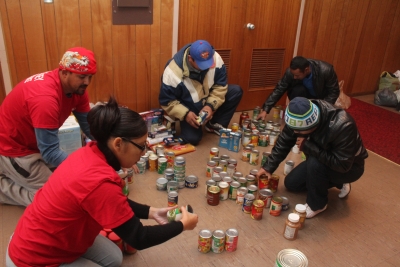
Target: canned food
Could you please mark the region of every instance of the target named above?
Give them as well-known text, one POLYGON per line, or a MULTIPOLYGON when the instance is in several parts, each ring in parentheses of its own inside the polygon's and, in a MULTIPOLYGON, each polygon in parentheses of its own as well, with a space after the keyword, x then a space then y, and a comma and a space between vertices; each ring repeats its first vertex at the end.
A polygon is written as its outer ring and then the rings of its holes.
POLYGON ((164 155, 164 151, 165 149, 163 145, 161 144, 157 144, 155 148, 156 154, 158 156, 164 155))
POLYGON ((167 216, 168 222, 179 221, 182 217, 182 216, 181 212, 179 208, 175 208, 175 209, 170 210, 167 212, 167 216))
POLYGON ((271 177, 268 182, 269 184, 269 189, 273 192, 275 193, 277 190, 279 182, 279 176, 275 174, 272 174, 271 177))
POLYGON ((164 177, 169 181, 174 179, 174 170, 170 168, 167 168, 164 172, 164 177))
POLYGON ((295 249, 284 249, 279 252, 276 259, 275 266, 276 267, 308 267, 308 260, 306 256, 300 251, 295 249))
POLYGON ((220 189, 220 200, 224 200, 228 199, 229 184, 227 182, 221 181, 218 185, 220 189))
POLYGON ((222 181, 226 182, 226 184, 227 182, 229 186, 232 182, 234 180, 232 178, 228 176, 224 176, 223 178, 222 176, 222 181))
POLYGON ((213 161, 217 164, 214 166, 219 166, 220 160, 221 160, 220 157, 216 156, 215 156, 211 158, 211 161, 213 161))
POLYGON ((250 143, 254 145, 255 148, 258 144, 259 137, 258 133, 252 133, 251 136, 251 141, 250 143))
POLYGON ((285 162, 284 171, 284 175, 288 175, 294 167, 294 161, 290 160, 289 160, 285 162))
POLYGON ((249 174, 254 176, 255 178, 257 176, 258 170, 259 169, 251 169, 249 173, 249 174))
POLYGON ((205 197, 207 197, 208 193, 208 190, 210 186, 214 186, 218 183, 217 182, 211 179, 209 180, 207 180, 206 183, 205 197))
POLYGON ((178 191, 178 187, 179 185, 177 181, 168 181, 167 186, 167 192, 176 191, 178 191))
POLYGON ((217 183, 223 180, 222 179, 220 176, 214 176, 212 177, 211 178, 211 179, 217 182, 217 183))
POLYGON ((233 180, 237 181, 239 178, 243 177, 243 174, 240 172, 234 172, 232 176, 233 180))
POLYGON ((159 174, 163 174, 165 170, 167 167, 167 159, 164 157, 159 157, 158 160, 158 165, 157 169, 159 174))
POLYGON ((185 187, 188 188, 197 188, 198 186, 198 177, 194 175, 188 175, 185 180, 185 187))
POLYGON ((219 163, 219 167, 223 167, 222 168, 225 173, 227 170, 228 161, 227 160, 223 160, 221 159, 219 163))
POLYGON ((232 183, 230 185, 228 194, 228 198, 232 200, 236 200, 237 195, 237 191, 240 186, 240 183, 236 181, 232 181, 232 183))
POLYGON ((273 126, 272 126, 274 122, 270 120, 271 121, 267 121, 266 124, 266 129, 271 130, 273 129, 273 126))
POLYGON ((212 147, 210 150, 209 159, 212 160, 212 157, 218 156, 219 154, 219 149, 216 147, 212 147))
POLYGON ((254 195, 256 198, 257 196, 258 187, 256 185, 252 184, 253 185, 250 185, 247 187, 248 191, 248 193, 250 193, 254 195))
POLYGON ((225 154, 221 156, 220 159, 223 160, 227 160, 228 161, 230 157, 231 156, 225 154))
POLYGON ((232 132, 237 132, 239 129, 239 124, 237 123, 233 123, 231 127, 232 132))
POLYGON ((271 153, 269 152, 263 152, 262 157, 261 166, 263 166, 266 162, 268 158, 271 153))
POLYGON ((237 193, 236 202, 238 204, 243 204, 245 195, 247 194, 247 188, 245 187, 240 187, 237 189, 237 193))
POLYGON ((245 213, 251 213, 251 210, 253 202, 255 198, 256 197, 252 194, 248 193, 244 196, 244 200, 242 206, 242 211, 245 213))
POLYGON ((235 159, 230 158, 228 161, 228 165, 231 164, 235 166, 235 170, 236 170, 237 164, 237 160, 235 159))
POLYGON ((227 168, 227 172, 228 176, 231 176, 232 177, 235 171, 235 167, 236 169, 235 165, 231 164, 228 164, 227 168))
POLYGON ((175 153, 173 151, 170 151, 166 152, 165 156, 167 159, 167 168, 172 168, 174 165, 175 157, 175 153))
POLYGON ((285 211, 289 209, 289 202, 288 198, 287 198, 283 196, 281 196, 282 200, 282 211, 285 211))
POLYGON ((223 178, 228 176, 228 173, 224 171, 223 171, 219 173, 219 175, 223 180, 223 178))
POLYGON ((213 171, 212 177, 216 176, 220 177, 220 174, 223 170, 224 169, 220 166, 218 166, 214 168, 213 171))
POLYGON ((247 162, 251 161, 250 160, 251 151, 251 147, 247 146, 245 146, 244 148, 243 146, 242 157, 242 161, 247 162))
POLYGON ((144 168, 149 169, 149 156, 147 155, 143 155, 142 157, 141 155, 141 160, 145 161, 145 165, 146 167, 144 168))
POLYGON ((256 120, 261 111, 261 108, 258 106, 256 106, 253 111, 253 117, 252 115, 253 120, 256 120))
POLYGON ((172 207, 177 205, 178 203, 178 192, 176 191, 172 191, 168 192, 168 207, 172 207))
POLYGON ((238 242, 238 230, 233 228, 229 228, 231 229, 227 229, 225 233, 225 250, 229 252, 231 252, 236 251, 238 242))
POLYGON ((258 199, 262 200, 264 203, 264 207, 266 208, 270 208, 270 206, 273 195, 272 191, 268 189, 264 188, 264 189, 259 190, 258 197, 258 199))
POLYGON ((251 151, 250 162, 248 162, 252 165, 258 165, 259 163, 259 151, 254 149, 251 151))
POLYGON ((212 232, 209 230, 203 229, 205 230, 200 230, 198 240, 198 251, 204 253, 208 253, 211 249, 212 236, 212 232))
POLYGON ((247 184, 246 182, 247 187, 251 185, 255 185, 256 183, 255 176, 250 174, 247 174, 249 175, 245 175, 247 176, 245 177, 247 181, 247 184))
POLYGON ((268 177, 264 174, 262 174, 258 179, 258 187, 260 190, 263 189, 269 189, 269 184, 268 177))
POLYGON ((210 186, 208 189, 207 199, 207 203, 212 206, 215 206, 219 204, 220 196, 220 188, 217 186, 210 186))
POLYGON ((251 212, 251 218, 253 218, 255 220, 261 220, 262 218, 264 206, 264 202, 261 200, 256 200, 254 201, 253 202, 251 212))
POLYGON ((208 112, 206 111, 201 111, 198 116, 197 118, 197 122, 201 125, 203 124, 206 119, 208 115, 208 112))
POLYGON ((275 216, 279 216, 281 212, 282 206, 282 198, 280 197, 273 197, 271 202, 269 214, 275 216))
POLYGON ((282 108, 281 106, 276 106, 272 108, 272 115, 274 119, 276 119, 280 118, 280 112, 282 108))
POLYGON ((162 177, 163 178, 158 178, 156 182, 157 191, 158 190, 163 191, 167 189, 167 185, 168 181, 166 178, 162 177))
POLYGON ((278 123, 274 123, 273 125, 272 123, 273 131, 280 132, 280 127, 282 126, 278 123))
POLYGON ((248 112, 242 112, 242 114, 240 116, 239 122, 239 126, 243 128, 243 121, 247 119, 249 119, 249 117, 248 112))
POLYGON ((225 235, 224 231, 220 230, 215 230, 213 233, 212 237, 212 241, 211 250, 215 253, 221 253, 224 251, 225 243, 225 235))
POLYGON ((269 142, 269 134, 266 133, 268 132, 262 131, 264 132, 260 132, 258 139, 258 146, 265 147, 267 147, 269 142))
POLYGON ((241 187, 247 187, 247 181, 245 177, 240 177, 237 181, 240 183, 241 187))
POLYGON ((251 121, 248 117, 248 119, 243 120, 242 127, 242 129, 246 129, 250 128, 251 121))
POLYGON ((206 177, 212 177, 213 171, 216 165, 216 162, 212 161, 208 161, 206 171, 206 177))
POLYGON ((136 164, 139 170, 139 174, 144 174, 146 169, 146 161, 144 159, 140 159, 136 164))
POLYGON ((156 171, 157 169, 157 164, 158 156, 154 154, 153 154, 149 156, 149 170, 152 171, 156 171))
POLYGON ((243 135, 242 142, 243 147, 244 147, 251 143, 251 133, 246 133, 243 135))

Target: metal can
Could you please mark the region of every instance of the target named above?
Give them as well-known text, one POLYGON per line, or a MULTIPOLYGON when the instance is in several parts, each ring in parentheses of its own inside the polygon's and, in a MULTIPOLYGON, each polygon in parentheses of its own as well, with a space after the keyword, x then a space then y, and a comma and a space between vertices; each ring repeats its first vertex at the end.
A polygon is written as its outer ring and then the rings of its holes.
POLYGON ((174 163, 174 171, 177 172, 181 171, 185 171, 186 167, 186 161, 184 157, 180 156, 178 157, 176 157, 174 163))
POLYGON ((220 200, 224 200, 228 199, 229 184, 226 182, 222 181, 218 183, 218 187, 220 188, 220 200))
POLYGON ((262 157, 261 166, 262 166, 266 163, 267 159, 271 153, 269 152, 263 152, 262 157))
POLYGON ((175 154, 173 151, 169 151, 165 153, 165 155, 167 159, 167 168, 172 168, 174 166, 175 154))
POLYGON ((264 203, 264 207, 266 208, 270 208, 270 206, 273 195, 272 191, 268 189, 260 189, 258 193, 258 199, 263 201, 264 203))
POLYGON ((284 175, 288 175, 294 167, 294 162, 295 161, 289 160, 285 162, 284 169, 284 175))
POLYGON ((177 181, 169 181, 167 184, 167 192, 176 191, 178 191, 179 185, 177 181))
POLYGON ((207 117, 208 113, 207 111, 201 111, 198 116, 197 118, 197 122, 201 125, 203 124, 207 117))
POLYGON ((211 179, 218 183, 223 180, 222 179, 220 176, 214 176, 212 177, 211 178, 211 179))
POLYGON ((233 123, 231 127, 232 132, 237 132, 239 129, 239 124, 237 123, 233 123))
POLYGON ((172 191, 168 192, 168 207, 172 207, 177 205, 178 203, 178 192, 176 191, 172 191))
POLYGON ((238 164, 236 159, 230 158, 228 161, 228 165, 231 164, 235 166, 235 170, 236 170, 237 164, 238 164))
POLYGON ((212 177, 214 168, 215 168, 216 164, 216 162, 212 161, 208 161, 206 169, 206 177, 212 177))
POLYGON ((271 177, 268 182, 269 186, 268 188, 274 193, 276 192, 278 187, 279 181, 279 176, 275 174, 272 174, 271 177))
POLYGON ((185 187, 188 188, 197 188, 198 186, 198 177, 194 175, 188 175, 185 180, 185 187))
POLYGON ((128 168, 127 171, 127 175, 126 177, 129 184, 133 183, 133 174, 134 172, 132 168, 128 168))
POLYGON ((220 196, 220 188, 217 186, 211 186, 208 188, 207 199, 207 203, 212 206, 215 206, 219 204, 220 196))
POLYGON ((257 130, 258 126, 258 122, 259 123, 256 119, 252 119, 254 120, 251 120, 250 124, 250 128, 253 132, 253 130, 257 130))
POLYGON ((289 209, 289 202, 288 198, 287 198, 283 196, 281 196, 282 200, 282 211, 285 211, 289 209))
POLYGON ((163 174, 167 167, 167 159, 164 157, 159 157, 158 160, 158 164, 157 171, 159 174, 163 174))
POLYGON ((146 169, 146 161, 144 159, 140 159, 136 164, 139 170, 139 174, 144 174, 146 169))
POLYGON ((145 165, 146 167, 144 168, 149 169, 149 156, 147 155, 142 155, 140 159, 144 161, 145 161, 145 165))
POLYGON ((273 128, 272 124, 274 123, 274 122, 270 120, 271 121, 267 121, 266 124, 266 129, 272 130, 273 128))
POLYGON ((222 167, 224 172, 228 171, 227 170, 228 161, 226 160, 221 159, 219 163, 219 166, 222 167))
POLYGON ((247 174, 249 175, 245 175, 247 176, 245 177, 247 181, 246 186, 247 184, 247 187, 251 185, 255 185, 256 183, 255 176, 251 174, 247 174))
POLYGON ((258 142, 258 146, 265 147, 267 147, 269 142, 269 134, 266 134, 268 133, 264 131, 259 133, 258 142))
POLYGON ((258 106, 256 106, 253 110, 253 114, 252 119, 255 120, 256 120, 261 111, 261 108, 258 106))
POLYGON ((227 160, 227 162, 230 158, 230 156, 225 154, 223 155, 221 155, 220 158, 222 160, 227 160))
POLYGON ((248 190, 249 191, 247 192, 252 194, 257 198, 258 187, 256 185, 252 184, 253 185, 249 185, 247 188, 248 190))
POLYGON ((250 160, 251 151, 251 147, 247 146, 245 146, 244 148, 243 146, 242 157, 242 161, 247 162, 251 161, 250 160))
POLYGON ((276 119, 280 118, 280 110, 283 108, 280 106, 276 106, 272 108, 272 115, 274 119, 276 119))
POLYGON ((269 184, 268 177, 264 174, 262 174, 258 179, 258 187, 260 190, 263 189, 269 189, 269 184))
POLYGON ((269 136, 269 144, 270 146, 274 146, 276 142, 277 138, 277 133, 274 131, 272 131, 269 136))
POLYGON ((266 124, 263 122, 259 122, 258 126, 258 130, 261 132, 265 130, 266 128, 266 124))
POLYGON ((173 180, 174 178, 174 170, 171 168, 167 168, 164 172, 164 177, 169 181, 173 180))
POLYGON ((218 166, 214 168, 213 171, 212 177, 216 176, 220 177, 220 174, 223 170, 224 169, 220 166, 218 166))
POLYGON ((246 187, 247 189, 247 179, 244 177, 240 177, 236 180, 240 183, 241 187, 246 187))
POLYGON ((255 166, 259 164, 259 151, 254 149, 251 152, 250 161, 248 162, 252 165, 256 165, 255 166))
POLYGON ((212 233, 210 230, 204 229, 205 230, 200 230, 198 240, 198 251, 204 253, 208 253, 211 249, 212 237, 212 233))
POLYGON ((162 177, 160 178, 158 178, 156 182, 156 186, 157 190, 164 191, 167 189, 167 185, 168 181, 166 178, 162 177))
POLYGON ((211 250, 215 253, 221 253, 224 251, 225 243, 225 234, 223 230, 215 230, 213 233, 212 237, 212 241, 211 250))
POLYGON ((160 156, 166 154, 164 153, 165 149, 164 146, 161 144, 159 144, 155 146, 155 151, 157 156, 160 156))
POLYGON ((245 213, 251 213, 251 210, 254 199, 255 201, 255 196, 253 194, 249 193, 248 193, 244 196, 244 200, 242 206, 242 211, 245 213))
POLYGON ((280 125, 280 123, 275 123, 271 126, 273 127, 273 131, 280 132, 281 123, 280 125))
POLYGON ((275 266, 276 267, 308 267, 308 260, 306 256, 300 251, 295 249, 284 249, 279 252, 276 259, 275 266))
POLYGON ((228 164, 227 169, 227 175, 232 177, 234 173, 236 168, 235 165, 231 164, 228 164))
POLYGON ((243 136, 242 140, 242 144, 244 147, 251 143, 251 133, 245 133, 243 136))
POLYGON ((261 200, 256 200, 254 201, 253 202, 251 212, 251 218, 253 218, 255 220, 261 220, 262 218, 264 207, 264 202, 261 200))
POLYGON ((153 154, 149 156, 149 170, 152 171, 156 171, 157 169, 157 164, 158 156, 154 154, 153 154))
POLYGON ((222 179, 227 176, 228 176, 227 172, 225 171, 223 171, 219 173, 219 175, 222 179))
POLYGON ((247 188, 245 187, 240 187, 237 189, 237 193, 236 202, 238 204, 243 204, 244 200, 244 197, 247 193, 247 188))
POLYGON ((282 198, 280 197, 273 197, 271 203, 269 213, 274 216, 279 216, 281 212, 282 206, 282 198))
POLYGON ((236 181, 233 181, 230 185, 228 194, 228 198, 232 200, 236 200, 237 195, 237 191, 240 186, 240 183, 236 181))
POLYGON ((210 186, 214 186, 217 185, 217 182, 211 179, 206 181, 205 192, 205 196, 206 198, 208 194, 208 190, 210 186))
POLYGON ((251 141, 250 143, 254 145, 255 148, 258 144, 259 137, 258 133, 252 133, 251 136, 251 141))
POLYGON ((218 156, 219 154, 219 149, 216 147, 212 147, 210 150, 209 159, 212 160, 212 157, 218 156))
POLYGON ((259 169, 251 169, 249 173, 249 174, 254 176, 255 178, 257 176, 258 170, 259 169))
POLYGON ((220 160, 221 160, 220 157, 216 156, 215 156, 211 158, 211 161, 213 161, 217 164, 214 166, 219 166, 220 160))
POLYGON ((243 121, 247 119, 249 119, 249 117, 248 112, 242 112, 239 119, 239 127, 243 128, 243 121))
POLYGON ((244 120, 243 119, 242 127, 243 131, 245 129, 249 129, 251 124, 251 120, 249 118, 244 120))
POLYGON ((226 182, 227 183, 230 185, 232 183, 233 179, 232 178, 228 176, 224 176, 223 178, 222 176, 222 181, 226 182))
POLYGON ((229 252, 233 252, 236 251, 238 242, 238 230, 233 228, 229 228, 231 229, 227 229, 225 233, 225 250, 229 252))

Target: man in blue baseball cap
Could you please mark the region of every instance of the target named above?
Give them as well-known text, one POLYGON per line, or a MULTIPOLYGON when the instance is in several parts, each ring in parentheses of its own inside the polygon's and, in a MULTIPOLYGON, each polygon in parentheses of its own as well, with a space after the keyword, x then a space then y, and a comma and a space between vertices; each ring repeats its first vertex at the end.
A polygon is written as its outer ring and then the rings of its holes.
POLYGON ((162 108, 171 116, 180 120, 181 135, 179 136, 184 142, 196 145, 200 142, 203 133, 202 128, 202 123, 199 122, 199 114, 203 112, 208 112, 204 120, 205 130, 219 135, 219 130, 228 127, 230 121, 242 97, 242 88, 238 85, 232 85, 227 83, 227 77, 226 68, 221 57, 207 41, 203 40, 198 40, 190 44, 187 44, 176 53, 173 58, 168 61, 162 77, 162 82, 159 97, 159 101, 162 108))
POLYGON ((339 198, 344 198, 350 193, 351 187, 350 183, 354 182, 360 178, 364 171, 364 161, 368 154, 364 146, 353 118, 344 110, 335 108, 332 104, 323 100, 312 100, 302 97, 297 97, 290 101, 285 113, 285 120, 286 124, 278 138, 266 162, 258 172, 257 176, 264 174, 269 177, 278 167, 281 162, 286 158, 292 147, 296 144, 305 155, 306 159, 293 169, 286 177, 284 182, 287 189, 291 191, 307 191, 306 208, 306 218, 311 218, 325 210, 328 202, 328 188, 335 187, 340 189, 339 198))

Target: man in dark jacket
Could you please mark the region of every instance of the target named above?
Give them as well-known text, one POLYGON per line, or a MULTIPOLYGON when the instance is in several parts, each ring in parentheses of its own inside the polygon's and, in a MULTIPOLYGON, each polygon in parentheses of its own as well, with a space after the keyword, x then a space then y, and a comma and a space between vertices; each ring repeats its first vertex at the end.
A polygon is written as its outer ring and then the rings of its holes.
POLYGON ((198 40, 190 44, 186 45, 176 53, 172 59, 167 64, 162 77, 162 82, 159 97, 159 101, 162 108, 171 116, 180 120, 181 138, 187 143, 197 145, 200 141, 202 137, 202 125, 198 121, 200 111, 206 111, 207 115, 204 121, 206 131, 218 134, 220 129, 227 128, 230 121, 242 97, 242 90, 240 86, 236 85, 227 85, 227 77, 226 68, 221 57, 207 41, 203 40, 198 40))
POLYGON ((263 105, 263 111, 259 114, 258 118, 262 118, 264 120, 266 116, 284 94, 286 91, 289 101, 298 96, 304 97, 310 99, 322 99, 332 104, 334 104, 340 93, 337 76, 332 65, 323 61, 305 58, 300 56, 296 56, 291 61, 290 66, 286 71, 283 77, 269 96, 263 105))
POLYGON ((328 196, 328 188, 335 187, 340 188, 339 198, 345 198, 350 192, 351 188, 350 184, 360 178, 364 171, 364 161, 368 154, 361 139, 356 125, 352 117, 342 109, 337 109, 328 102, 321 100, 311 100, 301 97, 296 97, 289 104, 285 113, 285 120, 286 124, 278 138, 272 151, 266 162, 258 172, 257 176, 265 174, 269 177, 287 156, 291 148, 296 144, 305 155, 306 159, 293 169, 285 178, 285 187, 291 191, 307 191, 306 210, 307 218, 313 217, 327 208, 328 196))

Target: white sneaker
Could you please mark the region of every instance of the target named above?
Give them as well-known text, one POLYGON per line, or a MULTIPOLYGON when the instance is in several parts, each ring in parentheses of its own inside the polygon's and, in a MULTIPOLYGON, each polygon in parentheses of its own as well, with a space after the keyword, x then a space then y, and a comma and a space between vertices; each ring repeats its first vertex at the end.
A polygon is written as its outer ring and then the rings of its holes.
POLYGON ((305 204, 306 208, 306 218, 308 219, 312 218, 318 214, 324 211, 325 209, 326 211, 327 205, 325 205, 325 207, 319 210, 314 211, 309 207, 307 203, 305 204))
POLYGON ((338 195, 340 199, 342 199, 346 197, 350 193, 351 189, 351 184, 349 183, 345 183, 340 191, 340 193, 338 195))

